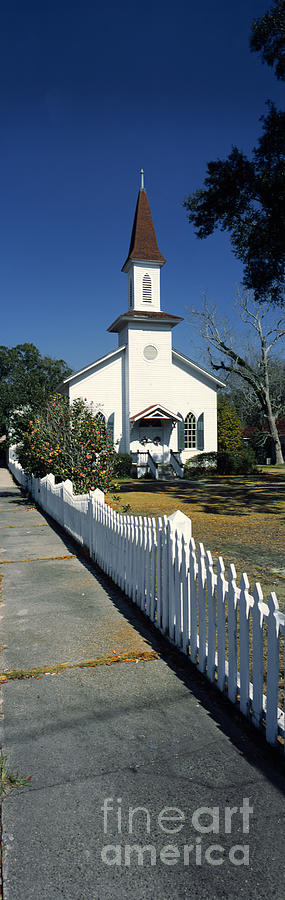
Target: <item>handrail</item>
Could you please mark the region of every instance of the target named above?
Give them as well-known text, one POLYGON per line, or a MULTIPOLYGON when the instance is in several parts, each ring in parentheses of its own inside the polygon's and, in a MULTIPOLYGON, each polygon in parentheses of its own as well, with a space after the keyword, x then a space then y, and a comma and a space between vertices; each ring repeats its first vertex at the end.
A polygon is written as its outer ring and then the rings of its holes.
POLYGON ((158 466, 154 459, 153 458, 150 452, 148 450, 148 463, 151 473, 154 475, 155 479, 158 479, 158 466))
POLYGON ((181 463, 180 458, 177 458, 178 454, 172 450, 170 450, 170 461, 173 468, 178 477, 183 478, 184 474, 184 468, 181 463))
POLYGON ((142 465, 147 464, 148 460, 148 452, 144 450, 145 451, 138 450, 137 453, 138 459, 138 463, 142 465))

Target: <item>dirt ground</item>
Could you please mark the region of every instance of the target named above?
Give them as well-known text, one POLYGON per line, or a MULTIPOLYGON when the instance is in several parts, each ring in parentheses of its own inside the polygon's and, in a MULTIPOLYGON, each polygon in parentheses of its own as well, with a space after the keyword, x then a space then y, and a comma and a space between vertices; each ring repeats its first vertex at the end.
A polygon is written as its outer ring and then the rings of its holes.
POLYGON ((258 478, 244 479, 233 478, 211 484, 203 482, 186 482, 159 483, 144 481, 121 484, 120 505, 130 504, 130 513, 135 514, 158 516, 168 515, 178 509, 184 512, 192 521, 192 532, 197 546, 201 541, 207 550, 211 550, 214 561, 221 555, 227 568, 230 563, 235 563, 238 578, 246 571, 252 588, 255 582, 260 582, 264 595, 264 599, 268 599, 270 592, 275 591, 281 608, 285 608, 285 473, 276 474, 258 478))

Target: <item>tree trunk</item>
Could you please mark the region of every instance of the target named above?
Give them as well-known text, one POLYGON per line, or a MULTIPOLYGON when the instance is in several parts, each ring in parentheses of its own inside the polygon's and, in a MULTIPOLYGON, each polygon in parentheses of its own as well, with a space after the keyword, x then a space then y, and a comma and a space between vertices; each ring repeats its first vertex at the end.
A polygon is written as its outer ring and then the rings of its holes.
POLYGON ((262 349, 262 357, 264 370, 265 390, 266 413, 268 420, 270 432, 274 444, 275 452, 275 465, 280 465, 284 463, 282 449, 277 427, 276 423, 276 419, 272 411, 272 408, 270 394, 270 387, 268 367, 268 348, 265 347, 265 341, 263 336, 261 341, 262 349))
POLYGON ((270 431, 271 436, 274 444, 275 452, 275 458, 276 456, 275 464, 280 465, 284 463, 282 449, 277 427, 275 418, 273 414, 272 415, 272 410, 268 410, 267 415, 270 431))

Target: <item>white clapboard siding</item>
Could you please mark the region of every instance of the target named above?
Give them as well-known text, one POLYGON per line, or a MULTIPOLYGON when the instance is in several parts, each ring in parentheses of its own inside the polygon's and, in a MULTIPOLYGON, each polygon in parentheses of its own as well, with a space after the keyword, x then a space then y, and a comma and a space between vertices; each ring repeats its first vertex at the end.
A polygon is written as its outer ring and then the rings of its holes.
POLYGON ((191 521, 179 510, 167 518, 137 517, 116 512, 106 504, 103 492, 97 489, 84 495, 74 495, 71 481, 56 484, 52 473, 42 479, 26 476, 18 462, 14 451, 10 448, 9 467, 17 481, 30 492, 42 509, 51 516, 80 544, 88 550, 91 557, 101 568, 149 618, 161 632, 199 668, 227 696, 256 727, 265 728, 267 741, 274 746, 280 737, 284 741, 284 709, 278 707, 279 689, 284 694, 284 678, 281 686, 281 673, 284 669, 280 654, 280 636, 285 636, 285 615, 280 611, 275 593, 271 593, 267 603, 264 599, 260 585, 256 583, 251 594, 247 574, 243 573, 238 587, 235 568, 231 563, 226 577, 223 559, 219 557, 215 573, 211 554, 200 542, 198 552, 191 531, 191 521))

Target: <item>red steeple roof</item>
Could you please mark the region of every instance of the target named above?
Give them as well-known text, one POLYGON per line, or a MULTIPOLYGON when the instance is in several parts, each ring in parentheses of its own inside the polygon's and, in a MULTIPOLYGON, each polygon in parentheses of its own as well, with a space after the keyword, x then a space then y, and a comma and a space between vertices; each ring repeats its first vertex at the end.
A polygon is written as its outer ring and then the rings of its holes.
POLYGON ((146 190, 142 187, 139 192, 138 197, 134 220, 131 238, 128 256, 125 262, 122 270, 124 270, 127 263, 130 259, 145 260, 159 262, 163 265, 166 261, 158 248, 156 236, 146 190))

